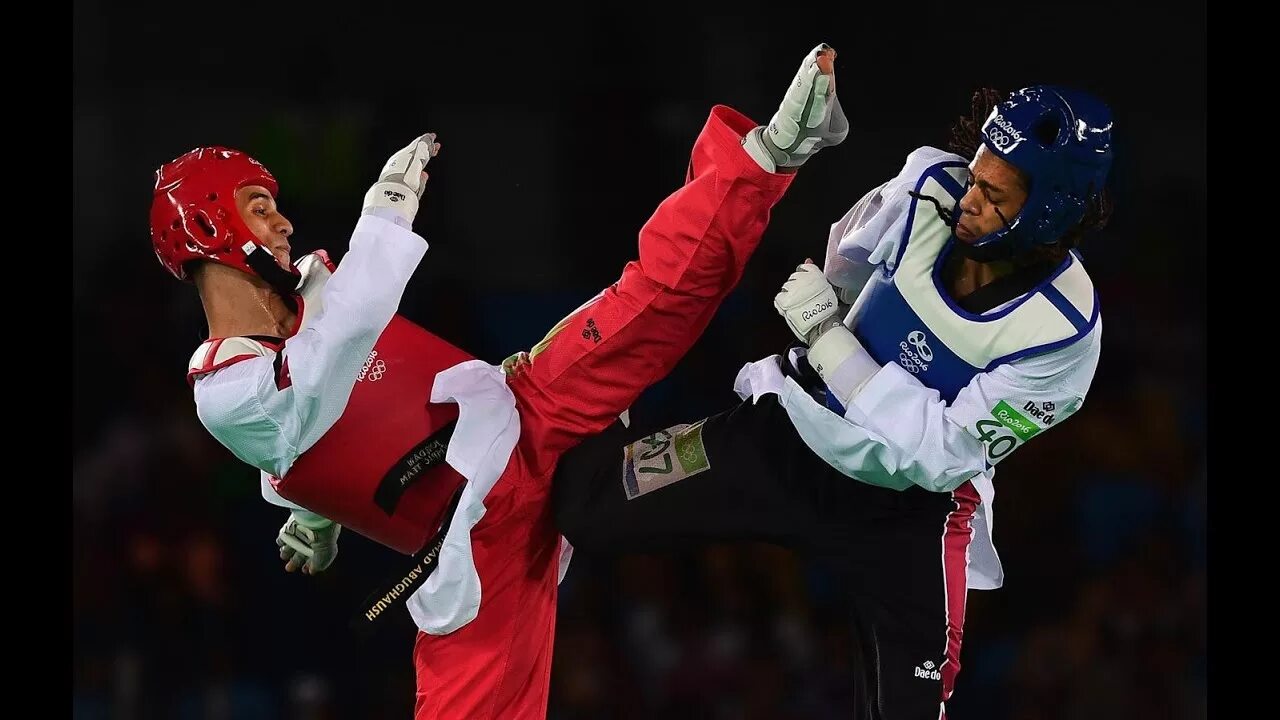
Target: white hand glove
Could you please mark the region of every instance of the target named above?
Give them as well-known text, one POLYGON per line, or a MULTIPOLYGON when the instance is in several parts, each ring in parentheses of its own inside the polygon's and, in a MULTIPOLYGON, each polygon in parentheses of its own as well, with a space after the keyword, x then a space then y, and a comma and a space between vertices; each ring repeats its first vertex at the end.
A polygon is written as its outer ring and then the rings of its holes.
POLYGON ((391 156, 383 167, 377 183, 373 185, 365 195, 362 213, 367 213, 374 208, 389 208, 394 210, 412 225, 427 181, 426 165, 439 151, 440 145, 435 142, 435 133, 428 133, 421 136, 391 156))
POLYGON ((338 555, 337 539, 342 526, 316 514, 300 510, 291 511, 289 519, 279 531, 276 542, 280 552, 280 559, 286 561, 286 572, 293 572, 301 567, 304 574, 315 575, 327 569, 338 555))
POLYGON ((836 52, 824 42, 807 55, 776 112, 767 126, 753 130, 744 141, 744 147, 766 171, 773 172, 782 167, 798 167, 823 147, 840 144, 849 133, 849 126, 835 91, 834 64, 836 52))
POLYGON ((810 331, 825 321, 834 318, 839 310, 836 293, 819 268, 811 262, 806 262, 798 267, 775 297, 774 306, 783 317, 794 334, 803 342, 808 343, 810 331))

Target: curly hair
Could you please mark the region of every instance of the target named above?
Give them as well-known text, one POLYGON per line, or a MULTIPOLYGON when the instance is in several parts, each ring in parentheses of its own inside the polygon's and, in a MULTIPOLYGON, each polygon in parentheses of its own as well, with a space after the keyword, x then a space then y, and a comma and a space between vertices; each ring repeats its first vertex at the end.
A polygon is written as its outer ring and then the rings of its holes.
MULTIPOLYGON (((959 117, 951 129, 947 149, 964 157, 971 158, 975 156, 981 142, 981 127, 992 111, 1007 95, 993 88, 983 87, 973 93, 969 115, 959 117)), ((1072 248, 1076 248, 1087 233, 1102 230, 1110 220, 1114 206, 1111 191, 1106 187, 1092 195, 1086 204, 1085 211, 1080 221, 1066 232, 1057 242, 1048 247, 1056 248, 1059 255, 1072 248)))

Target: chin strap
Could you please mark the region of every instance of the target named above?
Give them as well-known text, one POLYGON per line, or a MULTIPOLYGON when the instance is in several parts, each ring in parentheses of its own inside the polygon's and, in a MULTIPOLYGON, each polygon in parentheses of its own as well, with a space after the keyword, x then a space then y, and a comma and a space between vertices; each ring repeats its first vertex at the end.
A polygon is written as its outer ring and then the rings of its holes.
POLYGON ((301 274, 295 269, 291 271, 281 268, 273 255, 260 246, 254 243, 246 243, 242 248, 246 255, 246 261, 252 270, 266 281, 284 297, 289 298, 297 291, 302 279, 301 274))

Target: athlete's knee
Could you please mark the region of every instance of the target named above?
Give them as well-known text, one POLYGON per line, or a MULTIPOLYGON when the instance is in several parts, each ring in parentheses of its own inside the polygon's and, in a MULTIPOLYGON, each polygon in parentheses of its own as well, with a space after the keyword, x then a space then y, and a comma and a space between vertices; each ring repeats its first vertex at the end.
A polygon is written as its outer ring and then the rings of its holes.
POLYGON ((552 503, 554 520, 558 530, 574 545, 589 543, 596 532, 602 513, 595 507, 602 498, 604 490, 612 485, 609 481, 611 475, 621 472, 621 458, 628 428, 619 420, 598 435, 588 438, 560 458, 552 482, 552 503))

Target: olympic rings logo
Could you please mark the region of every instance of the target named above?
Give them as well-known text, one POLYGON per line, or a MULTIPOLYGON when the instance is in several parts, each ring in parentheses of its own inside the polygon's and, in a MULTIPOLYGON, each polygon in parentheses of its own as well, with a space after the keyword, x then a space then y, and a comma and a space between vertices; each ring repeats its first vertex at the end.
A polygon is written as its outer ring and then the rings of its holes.
POLYGON ((996 148, 1002 151, 1010 151, 1025 139, 1022 134, 1014 127, 1012 123, 997 113, 993 113, 991 120, 984 129, 984 132, 996 148))
POLYGON ((383 360, 377 358, 378 352, 374 349, 364 364, 358 377, 357 382, 363 381, 367 378, 372 382, 380 380, 385 374, 387 370, 387 366, 383 360))
POLYGON ((905 369, 914 374, 928 371, 929 363, 933 361, 934 355, 927 343, 927 336, 923 331, 915 330, 908 334, 905 341, 900 341, 898 345, 901 351, 898 357, 899 364, 905 369))

